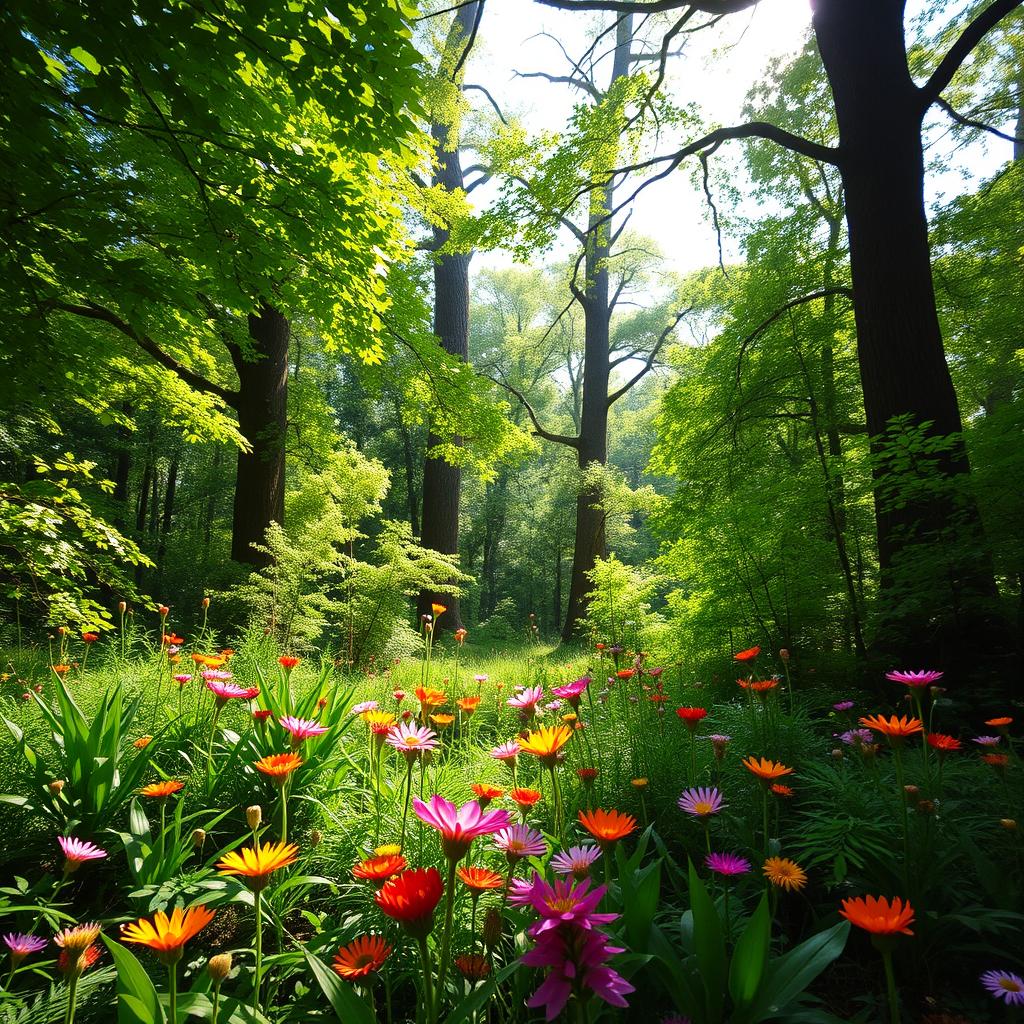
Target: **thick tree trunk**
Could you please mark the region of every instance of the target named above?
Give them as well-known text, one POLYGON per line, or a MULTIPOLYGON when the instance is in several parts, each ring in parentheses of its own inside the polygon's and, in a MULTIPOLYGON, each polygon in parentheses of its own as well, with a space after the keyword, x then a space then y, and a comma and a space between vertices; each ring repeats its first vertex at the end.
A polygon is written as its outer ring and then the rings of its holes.
POLYGON ((240 382, 236 408, 240 431, 252 447, 250 452, 239 451, 237 467, 233 517, 231 558, 260 568, 268 564, 268 556, 251 545, 264 543, 266 531, 272 521, 284 524, 285 438, 287 424, 288 362, 291 326, 283 314, 264 302, 256 314, 250 314, 248 320, 252 351, 247 353, 234 344, 228 346, 240 382))
MULTIPOLYGON (((935 305, 923 189, 922 102, 907 68, 903 22, 904 4, 898 0, 875 3, 868 17, 860 0, 817 0, 813 20, 817 41, 832 89, 840 134, 841 171, 844 185, 860 369, 868 431, 877 440, 894 417, 908 415, 914 424, 930 423, 928 433, 939 438, 962 431, 959 407, 946 361, 935 305)), ((893 654, 955 663, 977 637, 975 617, 961 614, 938 635, 930 635, 938 622, 948 623, 951 601, 963 607, 974 598, 992 599, 996 593, 991 566, 977 556, 967 564, 951 565, 951 591, 920 593, 921 608, 911 621, 883 623, 880 633, 893 654)), ((919 497, 897 508, 876 494, 877 537, 883 586, 891 579, 894 567, 913 548, 956 530, 981 537, 978 510, 968 495, 957 504, 946 494, 919 497)), ((970 472, 966 451, 959 441, 933 459, 930 471, 951 481, 970 472)))
POLYGON ((172 526, 179 468, 179 461, 175 458, 170 462, 165 488, 164 501, 161 520, 159 542, 156 559, 158 580, 162 580, 165 562, 168 536, 172 526))

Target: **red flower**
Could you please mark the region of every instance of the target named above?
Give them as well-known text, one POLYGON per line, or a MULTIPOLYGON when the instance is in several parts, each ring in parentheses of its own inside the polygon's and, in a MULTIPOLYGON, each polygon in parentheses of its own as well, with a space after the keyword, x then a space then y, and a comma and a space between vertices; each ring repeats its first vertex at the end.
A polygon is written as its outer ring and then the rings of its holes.
POLYGON ((84 632, 81 634, 82 640, 85 644, 91 644, 97 641, 100 635, 94 632, 84 632))
POLYGON ((700 721, 706 717, 708 713, 706 709, 697 707, 678 707, 676 711, 677 716, 685 723, 688 729, 692 731, 696 729, 700 721))
POLYGON ((284 655, 278 658, 278 661, 281 667, 289 671, 293 669, 301 662, 301 658, 294 656, 284 655))
POLYGON ((962 746, 961 742, 955 738, 949 735, 937 733, 929 733, 927 736, 927 741, 930 746, 942 753, 961 750, 962 746))
POLYGON ((759 654, 761 649, 759 646, 755 646, 738 653, 734 655, 734 661, 745 662, 754 660, 759 654))
POLYGON ((415 937, 424 939, 432 929, 434 912, 443 892, 443 885, 440 874, 436 868, 407 870, 388 880, 374 896, 376 904, 385 915, 399 922, 405 930, 415 937))

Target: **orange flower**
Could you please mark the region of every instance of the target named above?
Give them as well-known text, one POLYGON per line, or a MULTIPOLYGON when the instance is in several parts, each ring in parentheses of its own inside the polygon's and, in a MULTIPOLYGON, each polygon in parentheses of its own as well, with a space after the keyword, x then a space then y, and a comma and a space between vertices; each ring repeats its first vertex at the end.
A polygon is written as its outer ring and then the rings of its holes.
POLYGON ((264 844, 254 848, 245 848, 240 851, 232 851, 224 855, 217 865, 220 873, 225 875, 242 876, 253 891, 260 892, 267 884, 272 873, 294 863, 298 856, 298 846, 281 841, 275 844, 264 844))
POLYGON ((447 694, 443 691, 432 688, 417 687, 415 691, 415 695, 419 701, 422 709, 425 713, 431 708, 443 706, 447 700, 447 694))
POLYGON ((290 671, 296 667, 302 660, 300 657, 287 655, 283 655, 278 658, 279 665, 287 671, 290 671))
POLYGON ((780 797, 789 798, 793 797, 794 793, 793 789, 781 783, 775 783, 770 786, 771 792, 780 797))
POLYGON ((794 769, 787 767, 780 763, 763 758, 756 759, 752 756, 748 756, 741 764, 763 781, 768 782, 786 775, 792 774, 794 769))
POLYGON ((616 672, 616 677, 621 680, 627 680, 632 678, 635 674, 635 669, 623 669, 616 672))
POLYGON ((434 617, 438 618, 444 614, 448 610, 446 606, 440 603, 432 603, 431 607, 434 617))
POLYGON ((583 826, 602 846, 618 841, 633 832, 637 826, 636 820, 633 816, 614 810, 596 809, 588 812, 578 811, 578 819, 583 826))
POLYGON ((928 733, 927 738, 928 745, 942 753, 961 750, 962 746, 961 742, 953 736, 937 733, 928 733))
POLYGON ((987 720, 986 720, 985 724, 992 727, 1006 727, 1013 723, 1013 718, 1008 716, 1002 716, 987 720))
POLYGON ((572 731, 567 725, 545 726, 518 739, 521 752, 536 755, 547 767, 552 767, 557 761, 558 752, 572 738, 572 731))
POLYGON ((374 709, 365 711, 360 714, 361 719, 373 730, 375 726, 388 729, 396 723, 396 716, 389 712, 374 709))
POLYGON ((465 715, 470 716, 478 710, 482 698, 478 696, 467 697, 459 698, 456 703, 465 715))
POLYGON ((759 655, 761 649, 759 646, 755 646, 738 653, 734 655, 734 661, 744 662, 751 661, 759 655))
POLYGON ((304 763, 301 757, 293 753, 285 753, 283 754, 275 754, 266 756, 255 762, 255 767, 263 773, 269 776, 279 785, 283 785, 289 775, 304 763))
POLYGON ((881 715, 860 718, 860 724, 885 735, 891 740, 899 740, 923 731, 923 725, 919 719, 905 716, 898 718, 894 715, 887 718, 881 715))
POLYGON ((502 788, 482 783, 476 783, 471 788, 480 803, 482 807, 486 807, 490 802, 503 796, 505 791, 502 788))
POLYGON ((1008 754, 988 753, 981 756, 982 761, 991 766, 1000 770, 1005 769, 1009 763, 1009 758, 1008 754))
POLYGON ((168 780, 150 784, 144 787, 140 791, 141 795, 153 798, 165 798, 171 796, 184 788, 184 783, 177 780, 168 780))
POLYGON ((457 873, 459 878, 469 889, 475 893, 502 888, 504 884, 504 878, 499 874, 489 869, 478 867, 459 867, 457 873))
POLYGON ((51 666, 54 672, 59 675, 63 675, 67 674, 70 670, 70 665, 64 664, 60 664, 51 666))
POLYGON ((100 638, 98 633, 86 631, 81 634, 82 641, 86 644, 91 644, 95 642, 100 638))
POLYGON ((143 736, 133 741, 133 747, 140 750, 144 749, 152 742, 153 736, 143 736))
POLYGON ((898 897, 893 898, 891 905, 885 897, 866 896, 846 899, 842 901, 841 915, 855 925, 875 935, 914 934, 908 926, 914 922, 914 911, 911 905, 898 897))
POLYGON ((443 729, 451 725, 454 721, 454 716, 450 714, 431 714, 429 717, 432 723, 439 729, 443 729))
POLYGON ((356 864, 352 869, 352 873, 355 878, 377 882, 382 882, 404 870, 408 866, 405 858, 399 854, 385 854, 364 860, 356 864))
POLYGON ((336 973, 346 980, 353 981, 363 978, 379 969, 393 950, 380 936, 363 935, 339 949, 333 960, 332 966, 336 973))
POLYGON ((169 918, 164 911, 157 911, 152 922, 144 918, 140 919, 135 923, 122 926, 121 937, 124 942, 138 943, 148 946, 156 952, 158 958, 166 965, 176 963, 181 957, 184 945, 211 922, 215 914, 204 905, 200 904, 183 912, 181 908, 175 908, 169 918))
POLYGON ((524 811, 528 808, 533 806, 542 799, 542 795, 539 791, 527 788, 518 788, 513 790, 509 794, 509 798, 519 806, 524 811))

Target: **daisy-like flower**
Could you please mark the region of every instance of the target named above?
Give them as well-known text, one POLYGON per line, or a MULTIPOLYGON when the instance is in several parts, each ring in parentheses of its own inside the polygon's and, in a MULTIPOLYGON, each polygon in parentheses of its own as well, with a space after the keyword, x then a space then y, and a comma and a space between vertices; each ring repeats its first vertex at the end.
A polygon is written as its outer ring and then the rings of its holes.
POLYGON ((591 767, 581 767, 576 770, 577 776, 586 788, 592 786, 598 775, 598 769, 591 767))
POLYGON ((378 709, 379 705, 376 700, 370 700, 354 705, 349 712, 354 716, 360 716, 368 712, 374 711, 378 709))
POLYGON ((255 687, 244 687, 216 678, 208 678, 212 674, 204 671, 203 675, 207 689, 214 694, 219 707, 231 699, 239 699, 247 701, 255 699, 259 694, 259 689, 255 687))
POLYGON ((596 809, 592 811, 578 811, 578 818, 583 827, 589 832, 602 848, 602 850, 633 832, 637 826, 636 820, 633 816, 614 810, 596 809))
POLYGON ((764 782, 768 782, 793 773, 794 769, 765 758, 756 758, 749 756, 741 762, 745 768, 764 782))
POLYGON ((133 747, 140 750, 145 749, 152 741, 153 737, 148 735, 139 738, 133 741, 133 747))
POLYGON ((677 802, 680 809, 694 817, 703 819, 718 813, 724 805, 720 791, 714 787, 696 787, 684 791, 677 802))
POLYGON ((540 920, 529 928, 529 934, 534 939, 545 932, 567 925, 572 925, 584 930, 591 930, 597 925, 604 924, 616 919, 617 915, 596 912, 607 889, 602 885, 590 890, 590 879, 579 880, 559 879, 550 884, 535 871, 528 891, 522 890, 521 896, 540 916, 540 920))
POLYGON ((953 736, 937 733, 929 733, 927 736, 927 743, 941 754, 961 750, 962 746, 961 742, 953 736))
POLYGON ((218 668, 207 668, 202 674, 203 678, 207 683, 214 682, 226 682, 234 677, 230 671, 218 668))
POLYGON ((438 740, 435 732, 423 726, 404 722, 392 728, 387 737, 386 742, 390 745, 404 754, 410 763, 423 752, 436 749, 438 745, 438 740))
POLYGON ((867 896, 843 899, 840 914, 856 926, 870 933, 878 935, 913 934, 909 926, 914 922, 914 911, 910 903, 896 897, 890 902, 884 897, 867 896))
POLYGON ((435 867, 425 869, 421 868, 404 871, 388 880, 375 895, 374 900, 380 910, 387 916, 399 922, 405 931, 417 938, 425 938, 432 929, 434 912, 443 892, 443 884, 440 874, 435 867))
POLYGON ((447 694, 443 691, 432 688, 417 687, 414 692, 421 706, 421 714, 429 714, 432 709, 443 706, 447 700, 447 694))
POLYGON ((153 949, 160 961, 166 965, 176 963, 181 957, 185 944, 211 922, 216 913, 200 903, 183 912, 181 908, 175 908, 169 918, 164 911, 158 911, 151 922, 143 917, 134 923, 122 926, 121 941, 145 945, 153 949))
POLYGON ((98 939, 101 929, 99 924, 93 923, 83 923, 62 929, 54 937, 54 943, 72 957, 79 956, 98 939))
POLYGON ((177 780, 167 780, 160 782, 149 784, 144 787, 140 790, 140 794, 147 797, 158 799, 170 797, 184 788, 184 783, 177 780))
POLYGON ((478 709, 481 702, 482 698, 478 696, 469 696, 457 699, 456 703, 462 712, 467 717, 471 717, 478 709))
POLYGON ((998 770, 1003 770, 1009 765, 1009 757, 1007 754, 995 753, 988 753, 981 756, 982 761, 998 770))
POLYGON ((65 856, 64 873, 69 874, 77 870, 84 862, 107 858, 107 852, 90 842, 71 837, 58 837, 58 842, 65 856))
POLYGON ((382 883, 407 868, 407 860, 399 853, 387 853, 366 859, 353 866, 352 873, 355 878, 382 883))
POLYGON ((477 674, 473 676, 474 681, 479 685, 483 683, 488 681, 488 675, 484 674, 477 674))
POLYGON ((769 680, 751 681, 746 683, 742 680, 738 681, 743 687, 761 696, 777 688, 779 684, 779 679, 767 679, 769 680))
POLYGON ((887 736, 892 741, 899 741, 906 737, 921 733, 924 727, 918 718, 904 716, 900 717, 892 716, 887 718, 881 715, 863 717, 859 719, 861 725, 887 736))
POLYGON ((776 856, 767 858, 763 865, 763 874, 773 886, 790 891, 798 891, 806 885, 807 876, 804 870, 794 861, 788 858, 776 856))
POLYGON ((749 873, 751 869, 750 862, 743 857, 730 853, 722 853, 717 852, 706 855, 705 864, 712 872, 728 877, 749 873))
POLYGON ((677 707, 676 713, 690 731, 694 731, 702 720, 707 716, 707 709, 696 707, 677 707))
POLYGON ((290 671, 296 667, 302 660, 300 657, 288 655, 283 655, 278 658, 279 665, 287 671, 290 671))
POLYGON ((1000 716, 985 721, 986 725, 996 728, 1005 728, 1012 724, 1014 718, 1007 716, 1000 716))
POLYGON ((589 877, 592 866, 601 855, 601 850, 597 845, 574 846, 553 856, 550 862, 553 872, 562 875, 571 875, 578 881, 589 877))
POLYGON ((360 980, 379 970, 393 949, 380 935, 363 935, 339 949, 332 962, 332 969, 344 979, 350 981, 360 980))
POLYGON ((45 939, 27 934, 17 933, 9 933, 3 936, 3 940, 9 951, 11 967, 15 968, 28 956, 44 949, 48 943, 45 939))
POLYGON ((561 749, 572 738, 572 729, 565 725, 545 726, 538 730, 532 731, 527 736, 519 738, 518 745, 520 750, 538 757, 542 764, 550 768, 557 763, 558 754, 561 749))
POLYGON ((552 688, 552 694, 556 697, 566 700, 574 709, 578 709, 581 697, 585 693, 591 682, 591 678, 586 676, 562 686, 552 688))
POLYGON ((780 783, 774 783, 769 788, 770 791, 777 796, 785 798, 791 798, 794 794, 794 790, 788 786, 780 783))
POLYGON ((499 746, 492 748, 490 752, 492 758, 504 762, 509 768, 514 765, 521 750, 518 740, 514 739, 499 746))
POLYGON ((981 974, 981 981, 985 988, 997 999, 1002 999, 1009 1006, 1024 1006, 1024 981, 1020 976, 1008 971, 991 970, 981 974))
POLYGON ((508 794, 509 798, 524 812, 542 799, 542 793, 536 790, 525 788, 518 788, 513 790, 508 794))
POLYGON ((886 673, 886 678, 891 681, 898 682, 913 688, 923 688, 933 684, 943 677, 944 673, 939 671, 920 670, 922 671, 892 671, 886 673))
POLYGON ((399 704, 403 702, 406 696, 406 692, 400 689, 395 689, 392 694, 394 700, 399 704))
POLYGON ((761 649, 758 645, 737 653, 733 657, 734 660, 740 662, 746 662, 753 661, 760 653, 761 649))
POLYGON ((535 687, 525 688, 516 695, 507 700, 506 704, 521 711, 527 711, 532 712, 536 706, 543 698, 543 687, 539 686, 533 686, 535 687))
POLYGON ((504 794, 504 790, 502 788, 482 783, 476 783, 470 788, 480 803, 482 808, 486 808, 493 800, 501 798, 504 794))
POLYGON ((308 720, 289 715, 279 719, 279 724, 290 734, 292 743, 295 746, 310 738, 322 735, 328 732, 328 728, 313 720, 308 720))
POLYGON ((863 728, 858 728, 845 731, 837 736, 845 745, 857 745, 874 743, 874 735, 869 729, 863 728))
POLYGON ((844 712, 850 710, 854 707, 854 702, 849 700, 846 700, 833 704, 833 709, 838 712, 844 712))
POLYGON ((985 735, 972 738, 972 742, 985 747, 994 747, 1000 744, 1000 737, 998 736, 985 735))
POLYGON ((279 786, 283 785, 287 780, 288 776, 304 763, 301 757, 293 753, 267 755, 254 763, 255 767, 262 773, 268 776, 279 786))
POLYGON ((479 953, 461 955, 455 958, 454 964, 460 975, 468 981, 473 982, 481 981, 489 976, 491 968, 487 957, 479 953))
POLYGON ((193 675, 182 673, 173 675, 174 681, 178 683, 180 687, 191 681, 193 675))
POLYGON ((547 851, 547 846, 541 834, 535 830, 523 824, 516 824, 502 829, 494 835, 494 845, 497 850, 504 853, 509 864, 513 865, 523 858, 531 856, 543 856, 547 851))
POLYGON ((443 729, 453 724, 455 719, 454 715, 448 714, 437 713, 429 715, 430 721, 439 729, 443 729))
POLYGON ((458 878, 471 890, 476 893, 503 888, 504 884, 503 876, 492 870, 480 867, 470 867, 460 866, 457 871, 458 878))
POLYGON ((101 951, 97 944, 93 944, 88 947, 80 954, 72 956, 65 949, 60 952, 57 959, 57 969, 63 976, 79 976, 94 965, 100 959, 101 951))
POLYGON ((473 839, 497 832, 511 824, 508 812, 502 809, 484 811, 476 800, 469 801, 459 807, 435 793, 427 803, 417 797, 413 799, 413 811, 423 822, 440 833, 442 846, 445 856, 451 861, 459 861, 468 851, 473 839))
POLYGON ((275 844, 262 844, 258 847, 231 851, 224 855, 217 864, 220 874, 242 877, 249 888, 255 892, 261 892, 269 882, 270 876, 275 872, 292 864, 298 859, 298 846, 281 841, 275 844))

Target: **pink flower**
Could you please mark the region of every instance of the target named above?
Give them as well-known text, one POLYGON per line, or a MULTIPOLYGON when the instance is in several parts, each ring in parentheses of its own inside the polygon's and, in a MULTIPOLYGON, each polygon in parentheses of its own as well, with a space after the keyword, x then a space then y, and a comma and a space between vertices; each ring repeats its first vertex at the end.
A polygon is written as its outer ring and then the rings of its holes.
POLYGON ((562 686, 552 688, 552 694, 556 697, 567 700, 574 709, 578 708, 582 695, 585 693, 591 682, 590 677, 583 677, 562 686))
POLYGON ((90 842, 71 837, 58 837, 58 842, 65 856, 65 871, 69 873, 77 869, 81 864, 91 860, 103 859, 107 857, 107 852, 90 842))
POLYGON ((854 708, 854 702, 849 700, 845 700, 834 704, 833 709, 838 712, 844 712, 854 708))
POLYGON ((749 873, 751 869, 750 862, 740 856, 729 853, 711 853, 706 856, 705 863, 708 868, 718 874, 725 876, 732 876, 749 873))
POLYGON ((506 743, 491 749, 491 757, 509 764, 515 762, 520 751, 520 748, 517 740, 511 740, 506 743))
POLYGON ((291 735, 293 743, 301 742, 311 737, 319 736, 329 732, 328 728, 319 724, 315 721, 302 719, 292 716, 285 716, 279 719, 279 724, 291 735))
POLYGON ((543 687, 539 686, 535 686, 527 689, 523 689, 520 693, 506 701, 507 705, 523 711, 531 712, 535 710, 536 706, 543 698, 543 687))
POLYGON ((186 684, 191 681, 192 677, 190 674, 176 674, 172 677, 180 686, 184 686, 186 684))
POLYGON ((377 710, 379 706, 377 700, 369 700, 356 705, 351 708, 351 714, 358 715, 368 711, 377 710))
POLYGON ((248 701, 253 699, 259 695, 259 689, 254 687, 245 688, 229 682, 208 678, 210 673, 203 672, 206 687, 215 695, 218 705, 223 705, 227 700, 236 698, 248 701))
POLYGON ((584 930, 615 920, 617 915, 597 912, 597 908, 606 892, 606 886, 599 886, 591 891, 589 878, 579 881, 560 879, 550 884, 535 871, 527 902, 540 914, 540 920, 530 927, 529 934, 535 938, 544 932, 564 925, 573 924, 584 930))
POLYGON ((595 845, 586 845, 584 846, 574 846, 565 851, 556 854, 551 860, 551 868, 559 875, 571 875, 578 881, 589 877, 591 867, 601 855, 601 849, 595 845))
POLYGON ((233 678, 232 673, 228 671, 220 669, 205 669, 202 674, 205 681, 221 682, 225 682, 233 678))
POLYGON ((547 850, 546 844, 540 833, 524 824, 516 824, 503 828, 495 834, 494 841, 495 848, 504 853, 509 863, 514 864, 523 858, 530 856, 543 856, 547 850))
POLYGON ((417 797, 413 799, 413 810, 424 823, 440 832, 444 854, 451 861, 460 860, 468 851, 473 839, 497 832, 511 824, 508 811, 504 809, 483 810, 475 799, 468 801, 459 808, 436 793, 426 803, 417 797))
POLYGON ((16 967, 28 956, 33 953, 39 952, 47 946, 47 940, 31 935, 19 933, 11 933, 4 935, 3 940, 9 950, 12 966, 16 967))
POLYGON ((387 736, 386 742, 391 746, 400 751, 405 755, 410 764, 424 751, 436 750, 438 743, 437 734, 426 727, 413 723, 403 722, 392 727, 387 736))
POLYGON ((892 681, 899 682, 914 688, 921 688, 931 685, 943 677, 944 673, 940 671, 927 670, 915 671, 905 671, 894 671, 886 673, 886 678, 892 681))
POLYGON ((701 787, 696 787, 684 791, 677 802, 680 809, 692 816, 703 819, 719 812, 723 805, 722 796, 718 789, 714 787, 707 788, 701 787))

